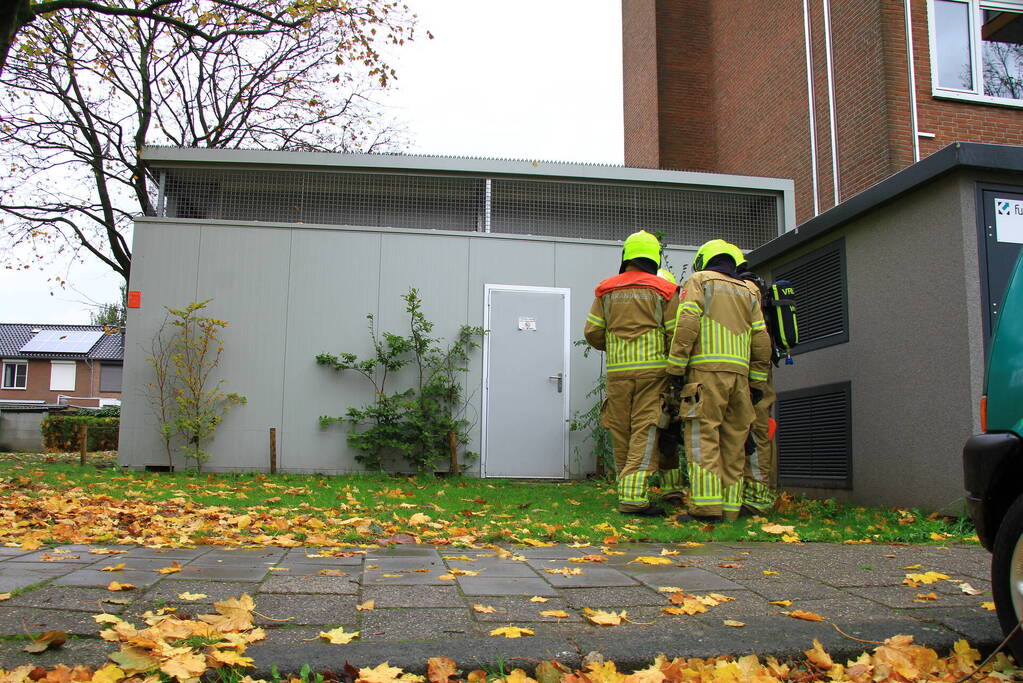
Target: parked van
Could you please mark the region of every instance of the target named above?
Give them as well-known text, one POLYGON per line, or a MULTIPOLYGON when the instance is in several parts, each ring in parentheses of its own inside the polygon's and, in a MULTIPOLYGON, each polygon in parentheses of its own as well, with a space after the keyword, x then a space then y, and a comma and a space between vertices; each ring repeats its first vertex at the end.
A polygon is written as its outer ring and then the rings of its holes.
POLYGON ((990 344, 980 415, 982 433, 967 440, 963 454, 968 506, 981 542, 992 554, 992 588, 999 621, 1005 634, 1014 634, 1009 645, 1018 662, 1023 660, 1023 636, 1020 625, 1023 614, 1023 251, 1020 252, 990 344))

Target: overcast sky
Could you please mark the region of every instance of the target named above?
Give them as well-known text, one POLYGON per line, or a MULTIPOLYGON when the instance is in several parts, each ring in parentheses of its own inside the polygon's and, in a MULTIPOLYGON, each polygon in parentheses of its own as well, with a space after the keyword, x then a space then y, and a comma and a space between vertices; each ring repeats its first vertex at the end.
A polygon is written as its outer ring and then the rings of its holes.
MULTIPOLYGON (((434 40, 427 40, 425 33, 391 59, 398 70, 397 88, 386 98, 398 119, 405 121, 414 145, 408 151, 423 154, 621 164, 623 159, 620 0, 518 0, 514 3, 491 0, 409 0, 420 17, 420 28, 432 31, 434 40)), ((93 304, 117 300, 120 278, 94 260, 86 264, 21 271, 0 270, 0 322, 87 324, 93 304), (63 289, 46 280, 56 275, 72 283, 63 289)))

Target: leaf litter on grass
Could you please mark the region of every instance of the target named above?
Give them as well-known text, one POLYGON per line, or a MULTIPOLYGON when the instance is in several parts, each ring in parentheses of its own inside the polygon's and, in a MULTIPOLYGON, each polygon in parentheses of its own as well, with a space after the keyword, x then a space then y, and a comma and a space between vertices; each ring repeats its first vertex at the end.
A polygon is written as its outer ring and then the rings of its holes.
POLYGON ((199 544, 337 548, 347 544, 387 541, 467 547, 504 543, 546 547, 555 542, 595 548, 586 561, 599 563, 598 557, 620 554, 608 545, 640 541, 667 543, 658 560, 667 560, 678 548, 709 541, 921 542, 976 542, 974 531, 958 522, 903 510, 861 508, 828 501, 796 500, 783 494, 776 513, 705 528, 656 519, 630 525, 617 511, 615 486, 603 482, 582 481, 547 483, 508 482, 465 478, 401 477, 374 474, 341 476, 130 472, 73 465, 63 461, 47 462, 46 457, 0 457, 0 513, 23 521, 0 529, 0 543, 33 550, 52 543, 134 543, 167 548, 199 544))

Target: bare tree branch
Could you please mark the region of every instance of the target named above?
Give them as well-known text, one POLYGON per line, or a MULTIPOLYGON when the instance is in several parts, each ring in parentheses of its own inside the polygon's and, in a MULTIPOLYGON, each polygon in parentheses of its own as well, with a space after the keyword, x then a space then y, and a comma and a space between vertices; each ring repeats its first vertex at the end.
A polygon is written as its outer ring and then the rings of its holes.
POLYGON ((399 43, 413 38, 414 19, 395 0, 362 0, 341 4, 332 0, 257 0, 244 4, 215 0, 160 0, 95 3, 66 1, 29 4, 32 9, 51 8, 24 27, 0 81, 0 145, 5 159, 0 178, 0 239, 6 240, 8 261, 31 246, 35 253, 94 256, 127 279, 131 268, 130 231, 134 214, 155 215, 155 183, 139 156, 143 147, 154 143, 193 147, 287 149, 334 151, 394 151, 403 134, 386 121, 372 97, 391 71, 374 49, 376 39, 399 43), (159 21, 129 13, 109 15, 92 7, 98 5, 173 12, 185 22, 214 24, 225 36, 212 42, 159 21), (254 24, 253 8, 271 18, 294 1, 311 10, 299 28, 271 30, 256 40, 240 32, 254 24))

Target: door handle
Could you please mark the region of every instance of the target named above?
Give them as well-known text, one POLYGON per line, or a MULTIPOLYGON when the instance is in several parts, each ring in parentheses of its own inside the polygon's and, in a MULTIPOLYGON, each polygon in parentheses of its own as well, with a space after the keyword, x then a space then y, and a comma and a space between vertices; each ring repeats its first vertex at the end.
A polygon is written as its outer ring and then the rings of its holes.
POLYGON ((563 373, 559 372, 557 375, 553 375, 548 377, 549 380, 557 380, 557 389, 558 393, 562 393, 563 389, 563 373))

